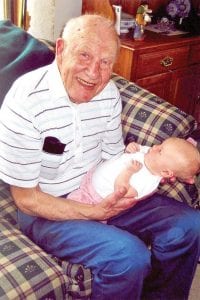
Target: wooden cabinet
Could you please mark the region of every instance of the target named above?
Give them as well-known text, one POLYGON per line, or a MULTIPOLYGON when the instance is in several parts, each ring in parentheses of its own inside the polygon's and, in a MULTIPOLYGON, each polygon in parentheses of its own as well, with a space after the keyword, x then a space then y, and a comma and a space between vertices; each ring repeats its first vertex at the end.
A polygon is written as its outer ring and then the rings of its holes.
POLYGON ((142 87, 143 87, 148 90, 164 99, 169 99, 170 97, 170 90, 169 88, 171 80, 172 74, 170 73, 164 73, 162 74, 156 75, 146 78, 139 79, 137 80, 137 84, 142 87))
POLYGON ((194 110, 194 107, 195 103, 193 95, 194 95, 195 85, 194 77, 193 68, 188 67, 188 68, 179 69, 174 72, 173 71, 171 82, 169 86, 171 91, 170 90, 170 94, 169 101, 174 104, 182 110, 192 114, 194 110))
POLYGON ((186 112, 194 114, 195 112, 195 106, 200 100, 200 81, 199 77, 200 69, 200 36, 193 37, 188 35, 168 36, 164 36, 160 34, 146 31, 146 35, 144 41, 136 41, 131 37, 121 37, 121 48, 119 56, 114 68, 114 72, 132 81, 154 93, 170 102, 186 112))
POLYGON ((194 115, 200 125, 200 44, 194 44, 196 45, 192 45, 190 53, 190 65, 193 65, 190 67, 193 75, 191 84, 193 84, 193 91, 192 98, 194 103, 193 110, 190 112, 194 115))
MULTIPOLYGON (((114 68, 114 72, 132 81, 154 93, 187 112, 192 114, 197 118, 198 114, 200 123, 200 36, 192 36, 188 34, 173 36, 165 36, 161 34, 145 31, 146 35, 144 41, 134 41, 132 33, 128 36, 121 36, 121 47, 119 56, 114 68), (199 114, 196 113, 199 106, 199 114)), ((88 11, 93 12, 102 12, 110 18, 110 8, 112 4, 117 4, 122 5, 123 10, 134 15, 138 6, 142 0, 129 1, 131 0, 106 0, 100 1, 96 0, 83 0, 83 13, 88 11)), ((162 6, 167 4, 169 0, 151 0, 150 5, 154 12, 162 6)), ((192 0, 193 6, 197 10, 199 6, 199 0, 192 0)))
POLYGON ((161 73, 165 73, 169 71, 175 70, 175 69, 187 66, 187 59, 189 52, 189 47, 185 46, 187 47, 178 47, 159 51, 159 50, 148 53, 140 54, 138 57, 138 61, 136 69, 136 78, 143 78, 148 76, 157 74, 161 73))
POLYGON ((191 112, 194 116, 198 122, 200 128, 200 64, 196 64, 198 65, 193 66, 192 71, 195 76, 193 77, 194 81, 193 86, 194 84, 193 97, 194 104, 193 108, 193 111, 191 112))

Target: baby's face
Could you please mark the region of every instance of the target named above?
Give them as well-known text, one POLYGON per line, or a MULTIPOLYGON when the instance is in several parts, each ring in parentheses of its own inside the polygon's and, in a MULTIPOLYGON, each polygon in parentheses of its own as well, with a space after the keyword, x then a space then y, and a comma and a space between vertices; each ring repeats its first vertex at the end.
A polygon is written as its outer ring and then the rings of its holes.
POLYGON ((166 165, 166 162, 169 161, 171 155, 170 150, 169 144, 168 146, 165 140, 163 143, 156 145, 152 146, 149 150, 148 154, 151 160, 153 160, 158 166, 162 166, 166 165))
POLYGON ((170 152, 164 143, 164 142, 161 144, 155 145, 150 148, 148 152, 148 153, 145 154, 145 164, 152 174, 158 175, 164 177, 162 173, 163 170, 167 168, 168 168, 168 163, 170 160, 170 156, 171 156, 170 152))
MULTIPOLYGON (((184 159, 180 152, 184 150, 184 144, 181 144, 181 148, 180 149, 180 145, 170 139, 167 139, 162 143, 158 145, 154 145, 149 151, 148 155, 150 160, 153 161, 153 164, 156 171, 160 174, 162 174, 169 176, 170 172, 167 173, 162 171, 171 171, 172 175, 173 176, 177 177, 180 181, 191 184, 194 184, 197 173, 197 168, 194 167, 193 163, 189 163, 188 164, 186 155, 184 155, 184 159)), ((190 151, 189 153, 186 148, 185 150, 188 155, 189 155, 190 151)))
POLYGON ((162 143, 157 145, 152 146, 147 154, 147 158, 155 173, 158 174, 163 177, 168 177, 173 176, 175 175, 173 171, 173 170, 178 169, 178 153, 176 156, 177 150, 175 153, 174 145, 170 140, 166 140, 162 143))

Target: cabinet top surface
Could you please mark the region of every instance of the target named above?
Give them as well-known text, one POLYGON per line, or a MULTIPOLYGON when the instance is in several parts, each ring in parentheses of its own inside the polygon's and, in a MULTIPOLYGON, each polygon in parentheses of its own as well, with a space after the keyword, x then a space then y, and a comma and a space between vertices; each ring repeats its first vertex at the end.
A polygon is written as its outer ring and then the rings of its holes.
POLYGON ((128 35, 124 36, 120 36, 121 44, 124 48, 125 47, 136 50, 140 50, 144 49, 145 50, 149 48, 151 49, 155 47, 156 49, 160 48, 160 49, 169 47, 180 46, 184 46, 184 45, 200 43, 200 36, 193 36, 190 34, 184 34, 173 36, 169 36, 158 33, 152 32, 146 30, 145 32, 145 36, 144 40, 135 41, 133 37, 132 39, 131 33, 128 37, 128 35))

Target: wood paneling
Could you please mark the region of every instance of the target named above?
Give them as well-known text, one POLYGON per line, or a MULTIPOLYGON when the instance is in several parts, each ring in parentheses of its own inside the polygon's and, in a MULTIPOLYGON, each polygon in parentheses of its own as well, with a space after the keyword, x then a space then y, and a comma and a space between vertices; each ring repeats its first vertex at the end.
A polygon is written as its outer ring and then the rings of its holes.
POLYGON ((83 0, 82 8, 82 12, 83 14, 88 13, 93 13, 95 12, 105 16, 113 20, 115 19, 115 15, 112 7, 110 4, 109 0, 98 1, 90 0, 83 0))

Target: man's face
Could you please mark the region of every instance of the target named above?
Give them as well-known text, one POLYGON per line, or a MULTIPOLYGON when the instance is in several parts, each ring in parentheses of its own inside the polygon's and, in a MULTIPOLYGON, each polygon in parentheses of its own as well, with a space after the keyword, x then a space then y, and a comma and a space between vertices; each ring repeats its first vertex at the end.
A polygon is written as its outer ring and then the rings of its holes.
POLYGON ((112 71, 113 64, 115 60, 116 52, 116 45, 112 42, 103 42, 100 38, 96 37, 95 40, 87 39, 83 39, 79 44, 79 41, 73 43, 73 47, 70 45, 64 45, 64 42, 61 38, 57 44, 57 60, 63 83, 71 101, 78 103, 88 102, 103 89, 108 82, 112 71))

